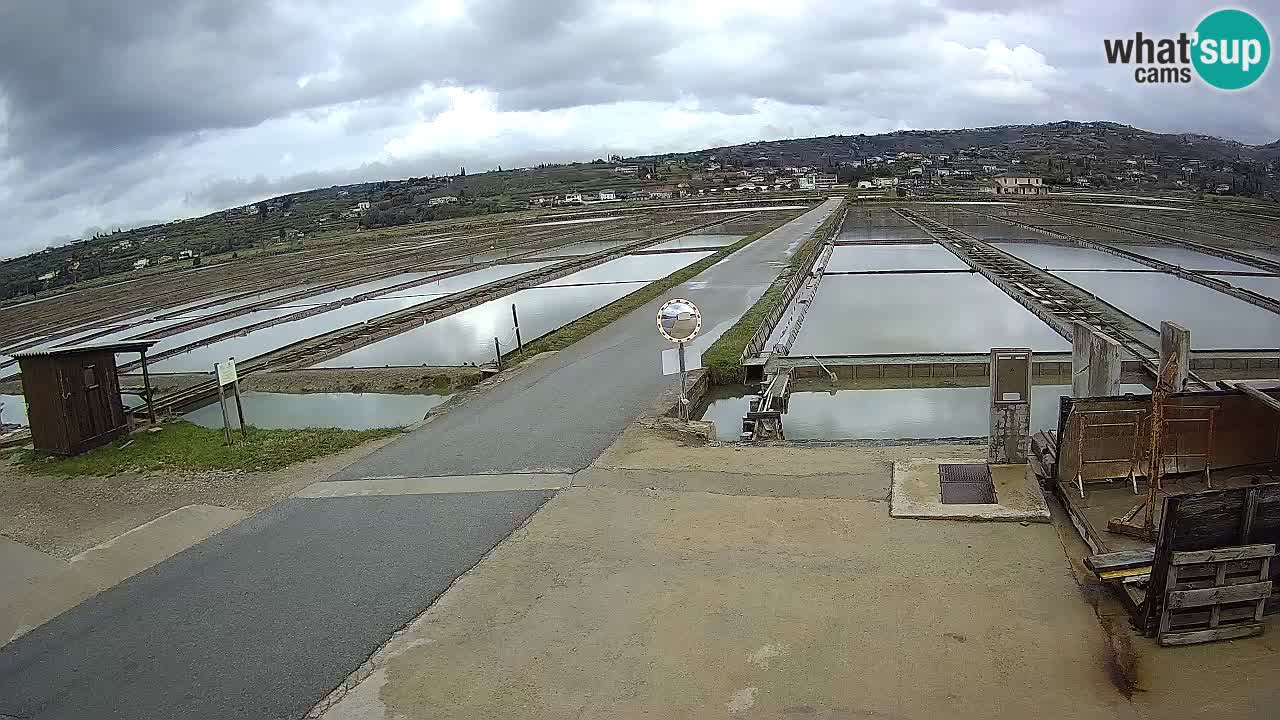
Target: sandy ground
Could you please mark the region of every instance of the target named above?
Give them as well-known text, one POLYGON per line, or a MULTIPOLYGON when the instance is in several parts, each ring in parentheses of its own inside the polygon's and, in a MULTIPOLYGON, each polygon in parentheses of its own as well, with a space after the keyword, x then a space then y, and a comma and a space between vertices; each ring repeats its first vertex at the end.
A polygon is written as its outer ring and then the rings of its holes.
POLYGON ((385 438, 336 454, 265 473, 208 472, 175 474, 142 474, 124 473, 106 477, 41 475, 27 472, 6 458, 0 461, 0 535, 64 560, 178 508, 193 504, 215 505, 252 513, 286 498, 310 484, 323 480, 347 465, 393 439, 385 438))
POLYGON ((593 468, 699 471, 768 475, 826 475, 835 474, 861 476, 884 473, 890 462, 921 456, 960 461, 985 454, 985 442, 929 445, 924 451, 918 444, 845 444, 834 446, 820 446, 720 443, 702 444, 697 438, 647 427, 642 423, 633 423, 605 453, 593 463, 593 468))
MULTIPOLYGON (((598 466, 578 475, 591 483, 563 491, 372 659, 356 685, 323 716, 329 720, 357 718, 894 718, 1262 718, 1280 697, 1280 658, 1270 637, 1166 651, 1131 633, 1118 607, 1102 592, 1078 584, 1060 525, 890 519, 888 515, 889 457, 972 453, 972 446, 898 446, 890 448, 786 449, 677 448, 671 464, 700 468, 611 470, 598 466), (802 497, 816 482, 840 488, 840 498, 802 497), (665 478, 666 488, 637 487, 636 472, 665 478), (792 468, 792 475, 751 475, 761 469, 792 468), (773 495, 753 492, 765 482, 773 495)), ((636 461, 655 449, 631 436, 609 453, 636 461)))

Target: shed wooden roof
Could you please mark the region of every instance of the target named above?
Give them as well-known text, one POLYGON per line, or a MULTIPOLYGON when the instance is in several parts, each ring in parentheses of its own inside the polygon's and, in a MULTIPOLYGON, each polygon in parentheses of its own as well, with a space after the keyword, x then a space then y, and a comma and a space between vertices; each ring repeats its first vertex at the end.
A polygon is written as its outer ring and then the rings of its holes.
POLYGON ((139 352, 144 351, 156 344, 158 340, 140 340, 98 344, 90 344, 33 349, 16 352, 12 356, 17 359, 39 357, 49 357, 64 356, 92 352, 139 352))

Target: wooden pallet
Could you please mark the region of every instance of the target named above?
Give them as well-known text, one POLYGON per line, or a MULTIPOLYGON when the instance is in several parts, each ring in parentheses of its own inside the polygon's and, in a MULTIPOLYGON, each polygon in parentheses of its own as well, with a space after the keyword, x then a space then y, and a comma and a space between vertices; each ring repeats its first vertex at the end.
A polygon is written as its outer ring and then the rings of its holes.
POLYGON ((1158 641, 1163 646, 1192 644, 1260 635, 1263 631, 1262 619, 1266 600, 1271 595, 1270 562, 1276 548, 1273 543, 1171 553, 1163 611, 1159 622, 1158 641))

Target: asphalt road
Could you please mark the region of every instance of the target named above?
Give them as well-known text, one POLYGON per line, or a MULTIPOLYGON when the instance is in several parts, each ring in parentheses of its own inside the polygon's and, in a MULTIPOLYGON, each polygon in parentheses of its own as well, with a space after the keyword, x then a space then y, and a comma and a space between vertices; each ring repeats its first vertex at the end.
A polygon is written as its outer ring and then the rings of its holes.
MULTIPOLYGON (((421 612, 554 493, 543 489, 506 491, 289 500, 255 516, 110 589, 0 649, 0 718, 40 719, 299 718, 339 684, 393 634, 421 612)), ((661 374, 660 351, 667 347, 653 323, 659 300, 490 390, 383 449, 333 479, 574 470, 585 467, 674 380, 661 374)), ((839 205, 829 201, 729 257, 672 293, 690 298, 704 310, 703 347, 732 324, 762 294, 797 245, 839 205)))
MULTIPOLYGON (((657 395, 675 381, 661 374, 660 352, 672 346, 657 333, 654 317, 665 298, 652 302, 554 356, 531 367, 344 470, 338 477, 344 479, 398 476, 410 477, 511 472, 574 472, 587 466, 611 444, 627 425, 651 407, 657 395)), ((839 200, 830 200, 761 238, 669 293, 691 299, 703 313, 703 334, 697 345, 704 347, 730 327, 762 295, 798 244, 839 206, 839 200)))
POLYGON ((257 515, 99 595, 4 647, 0 654, 0 718, 155 720, 159 719, 298 718, 329 693, 395 632, 427 608, 444 590, 555 493, 548 491, 502 492, 290 500, 257 515))

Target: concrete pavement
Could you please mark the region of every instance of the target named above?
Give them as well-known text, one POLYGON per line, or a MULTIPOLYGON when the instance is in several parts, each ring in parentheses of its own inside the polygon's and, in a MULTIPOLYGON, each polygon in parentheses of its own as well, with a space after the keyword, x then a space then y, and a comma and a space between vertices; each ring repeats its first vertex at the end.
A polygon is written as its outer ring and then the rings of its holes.
MULTIPOLYGON (((670 346, 656 331, 654 317, 665 296, 643 307, 567 349, 537 363, 354 464, 337 475, 342 479, 400 476, 468 475, 486 473, 531 472, 551 473, 572 472, 587 466, 611 444, 627 425, 651 407, 655 397, 674 381, 661 373, 660 352, 670 346)), ((703 313, 705 332, 697 345, 705 347, 726 330, 762 295, 791 254, 841 203, 834 198, 766 235, 668 294, 691 299, 703 313)))
POLYGON ((552 491, 501 492, 289 500, 251 518, 89 600, 4 647, 0 654, 0 717, 81 720, 85 718, 156 719, 295 718, 303 715, 398 629, 425 609, 437 596, 548 499, 552 491))

